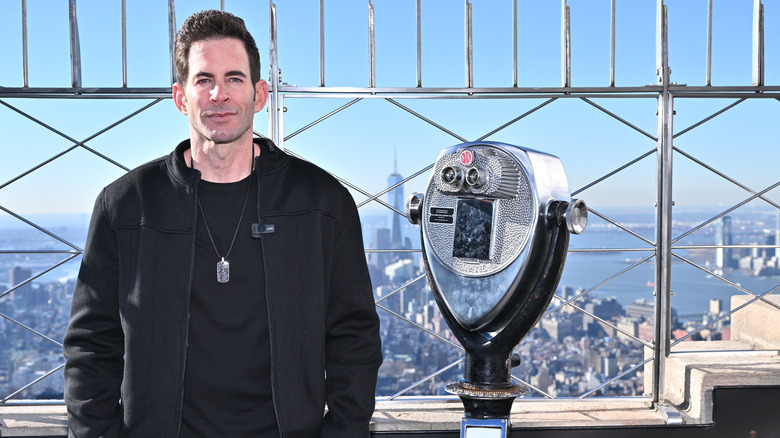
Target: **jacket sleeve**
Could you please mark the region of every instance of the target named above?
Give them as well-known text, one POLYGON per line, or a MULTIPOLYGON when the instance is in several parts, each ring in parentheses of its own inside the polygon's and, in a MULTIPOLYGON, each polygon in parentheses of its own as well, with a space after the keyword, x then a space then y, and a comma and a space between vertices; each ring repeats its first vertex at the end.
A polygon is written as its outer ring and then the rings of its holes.
POLYGON ((120 401, 120 390, 123 372, 124 337, 120 322, 118 296, 118 260, 117 241, 105 211, 105 189, 98 197, 93 212, 84 253, 73 297, 70 322, 63 342, 66 361, 64 370, 65 382, 65 400, 67 407, 71 437, 87 438, 92 437, 119 437, 122 421, 122 413, 120 401))
POLYGON ((378 369, 382 362, 381 342, 379 332, 379 321, 374 301, 364 250, 358 212, 350 198, 349 207, 344 220, 337 232, 334 250, 333 267, 326 319, 327 326, 326 349, 326 386, 328 411, 324 419, 321 437, 369 437, 369 424, 374 411, 377 376, 378 369))

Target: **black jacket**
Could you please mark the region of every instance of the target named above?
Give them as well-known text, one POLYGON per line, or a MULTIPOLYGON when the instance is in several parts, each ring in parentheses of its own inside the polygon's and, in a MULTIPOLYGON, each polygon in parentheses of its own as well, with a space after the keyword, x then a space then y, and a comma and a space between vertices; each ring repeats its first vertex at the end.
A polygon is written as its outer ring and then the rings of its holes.
MULTIPOLYGON (((96 201, 73 300, 71 321, 64 340, 66 389, 65 394, 72 437, 134 437, 177 438, 180 429, 197 209, 196 199, 200 172, 187 167, 182 153, 191 146, 185 140, 168 156, 138 167, 105 188, 96 201)), ((382 360, 378 323, 364 252, 358 214, 350 194, 340 183, 316 166, 285 154, 264 138, 254 140, 263 148, 256 162, 259 185, 256 220, 274 228, 257 240, 262 246, 271 348, 272 387, 276 418, 282 437, 366 437, 373 409, 377 370, 382 360)))

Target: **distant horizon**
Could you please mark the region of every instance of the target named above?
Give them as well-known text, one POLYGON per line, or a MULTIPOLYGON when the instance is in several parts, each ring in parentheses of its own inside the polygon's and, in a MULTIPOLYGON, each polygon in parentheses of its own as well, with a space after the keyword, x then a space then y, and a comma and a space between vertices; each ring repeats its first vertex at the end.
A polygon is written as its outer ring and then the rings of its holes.
MULTIPOLYGON (((17 215, 21 216, 30 221, 37 224, 36 219, 44 219, 50 222, 52 218, 60 217, 71 220, 76 216, 91 216, 92 211, 74 212, 27 213, 15 211, 17 215)), ((705 204, 693 205, 689 204, 683 206, 675 205, 673 213, 710 211, 718 213, 730 207, 723 205, 705 204)), ((612 211, 645 210, 655 207, 646 205, 599 205, 597 210, 601 212, 612 211)), ((388 213, 392 210, 379 206, 377 207, 360 207, 358 210, 360 214, 374 214, 379 215, 388 213)), ((16 222, 22 224, 23 222, 9 214, 0 211, 0 228, 7 223, 16 222)), ((734 211, 735 212, 745 209, 753 209, 770 211, 778 209, 770 204, 757 206, 755 205, 745 205, 734 211)), ((586 203, 588 199, 584 199, 586 203)))

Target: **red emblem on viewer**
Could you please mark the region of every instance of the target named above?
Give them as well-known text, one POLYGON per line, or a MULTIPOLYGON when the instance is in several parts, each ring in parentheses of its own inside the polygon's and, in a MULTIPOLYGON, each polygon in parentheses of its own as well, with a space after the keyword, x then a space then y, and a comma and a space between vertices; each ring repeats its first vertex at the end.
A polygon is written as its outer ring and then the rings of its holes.
POLYGON ((460 155, 460 162, 464 165, 469 165, 471 164, 473 160, 473 156, 472 152, 468 150, 464 150, 460 155))

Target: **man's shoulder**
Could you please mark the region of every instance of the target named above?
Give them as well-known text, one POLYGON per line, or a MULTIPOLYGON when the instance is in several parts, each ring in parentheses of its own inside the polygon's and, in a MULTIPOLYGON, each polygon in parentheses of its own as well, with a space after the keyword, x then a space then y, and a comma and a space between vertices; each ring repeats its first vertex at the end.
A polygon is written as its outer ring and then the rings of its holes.
POLYGON ((127 189, 132 186, 146 183, 150 179, 158 178, 166 173, 166 157, 161 157, 145 163, 129 171, 112 182, 105 189, 112 191, 127 189))
POLYGON ((318 165, 300 158, 290 156, 289 166, 296 181, 300 183, 309 190, 314 190, 332 197, 337 194, 341 196, 347 196, 351 199, 346 188, 337 177, 318 165))
POLYGON ((178 144, 175 149, 166 155, 153 159, 130 170, 125 174, 121 176, 107 186, 107 190, 120 190, 127 189, 134 186, 152 184, 165 181, 176 180, 182 183, 186 183, 191 175, 187 175, 188 169, 181 169, 183 161, 182 155, 183 151, 189 148, 189 139, 178 144))

